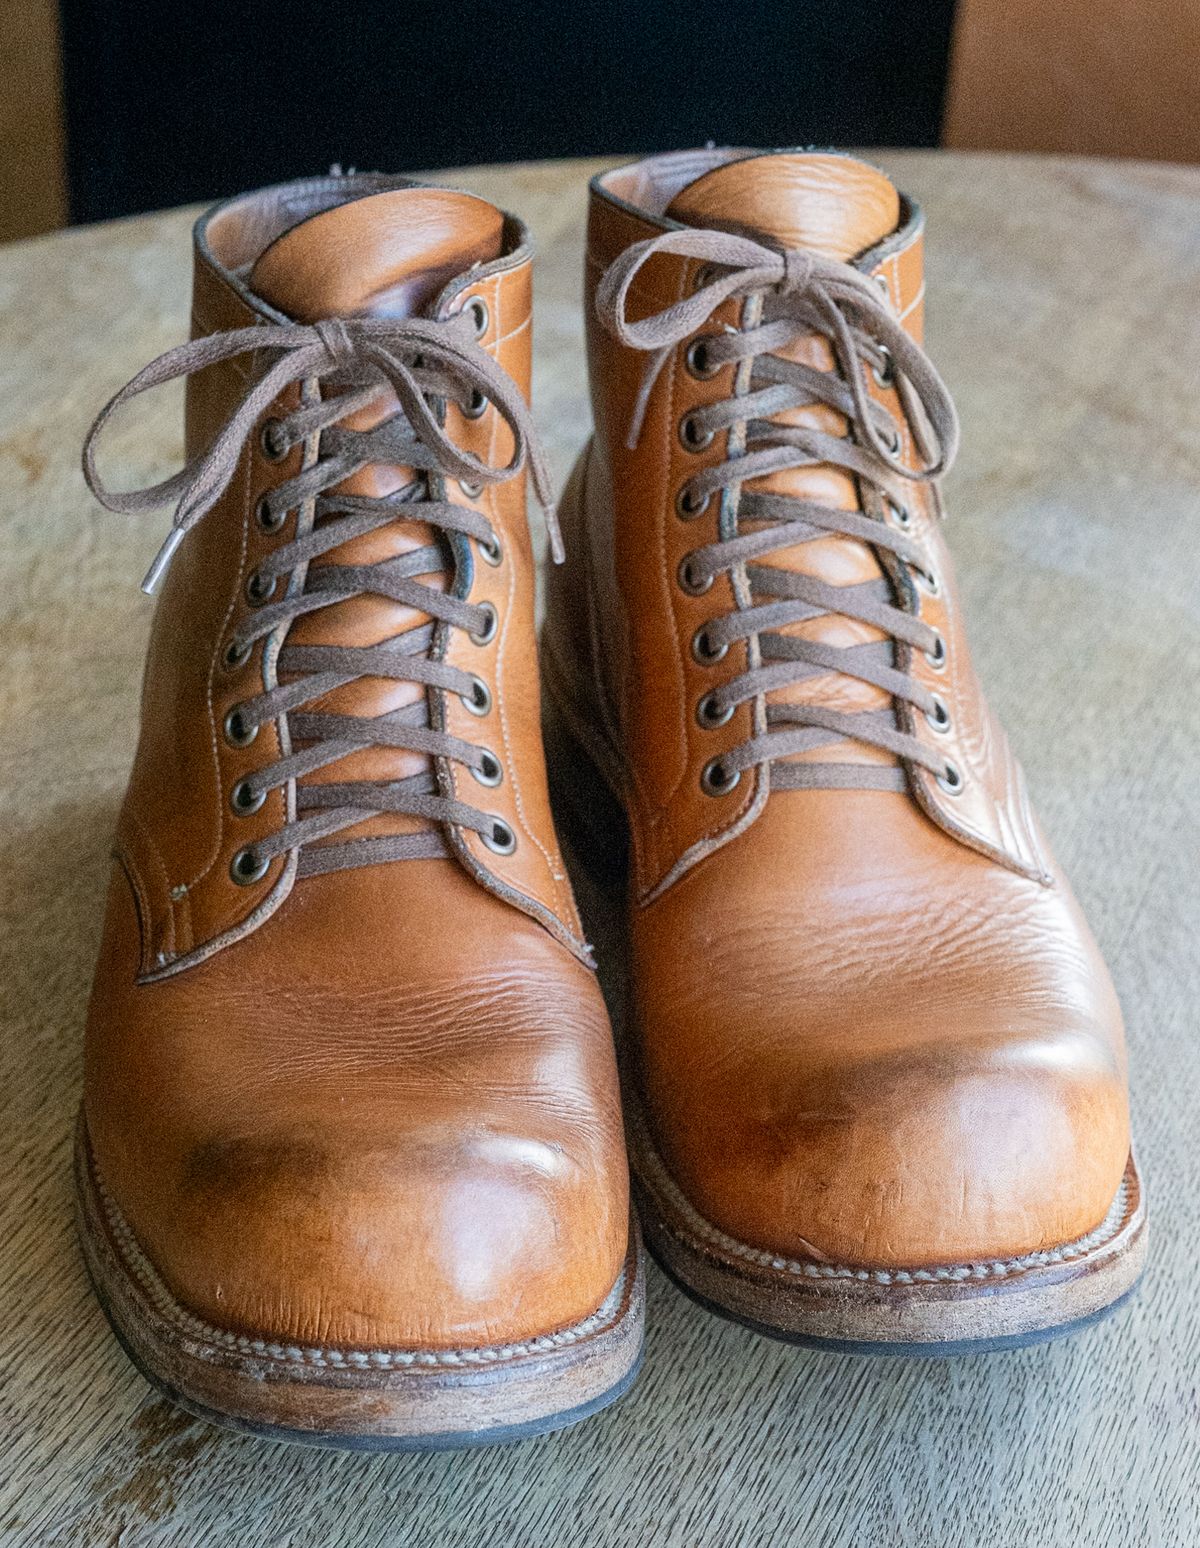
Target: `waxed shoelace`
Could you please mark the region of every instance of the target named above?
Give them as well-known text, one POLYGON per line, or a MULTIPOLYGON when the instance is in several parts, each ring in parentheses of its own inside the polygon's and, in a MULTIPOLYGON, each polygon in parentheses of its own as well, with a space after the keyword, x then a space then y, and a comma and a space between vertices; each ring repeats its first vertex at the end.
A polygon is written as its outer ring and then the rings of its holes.
MULTIPOLYGON (((173 526, 143 585, 153 591, 182 538, 211 511, 229 484, 249 435, 281 392, 298 381, 316 380, 336 394, 301 406, 264 426, 268 455, 281 458, 291 447, 317 437, 317 458, 264 496, 257 518, 270 531, 292 510, 311 511, 292 539, 270 552, 249 580, 254 608, 228 638, 224 661, 234 668, 268 635, 282 640, 267 689, 239 704, 227 719, 226 734, 244 746, 269 721, 278 721, 283 757, 241 781, 232 796, 236 809, 255 810, 270 789, 320 770, 365 747, 382 746, 459 762, 485 786, 498 784, 502 767, 493 751, 432 725, 427 692, 411 705, 373 717, 313 712, 304 706, 362 677, 380 678, 458 694, 469 708, 484 712, 491 700, 482 679, 449 664, 435 646, 439 629, 462 629, 481 640, 498 626, 494 610, 424 582, 453 566, 445 545, 437 541, 370 565, 310 564, 354 538, 401 520, 475 540, 485 558, 499 556, 499 540, 485 515, 432 495, 429 474, 457 480, 473 490, 514 477, 527 463, 547 521, 555 560, 563 557, 548 475, 525 400, 513 379, 477 344, 471 314, 466 312, 444 319, 335 319, 314 324, 268 324, 209 335, 167 352, 146 366, 101 409, 84 442, 83 473, 96 498, 113 512, 138 513, 176 502, 173 526), (279 355, 247 393, 208 447, 171 478, 145 489, 117 493, 106 488, 96 468, 96 444, 112 414, 140 392, 255 350, 279 355), (430 620, 372 646, 287 645, 286 628, 301 616, 364 595, 379 595, 428 615, 430 620), (475 415, 484 399, 492 403, 511 430, 515 450, 505 467, 490 466, 455 445, 443 429, 436 404, 451 401, 475 415), (411 467, 417 476, 408 486, 378 498, 327 493, 362 468, 381 463, 411 467), (348 430, 339 423, 377 399, 386 386, 395 393, 399 411, 369 430, 348 430)), ((240 854, 243 881, 262 874, 273 857, 300 848, 299 874, 447 853, 442 824, 473 829, 494 847, 507 848, 512 829, 475 805, 440 793, 432 768, 398 780, 297 785, 294 818, 240 854), (381 813, 401 814, 428 824, 415 832, 316 844, 381 813)))
MULTIPOLYGON (((685 443, 701 450, 717 433, 732 431, 728 459, 697 473, 679 492, 678 514, 693 520, 729 490, 735 500, 733 530, 687 555, 678 577, 684 589, 699 595, 722 573, 733 573, 739 606, 707 623, 692 645, 698 659, 715 664, 737 640, 750 643, 750 668, 705 696, 696 710, 702 724, 720 726, 743 703, 821 675, 842 674, 873 686, 928 718, 938 732, 950 729, 945 704, 905 669, 918 650, 938 669, 945 664, 945 641, 919 614, 919 592, 938 586, 919 545, 909 536, 908 487, 938 480, 953 461, 958 439, 958 418, 942 379, 869 278, 850 265, 806 251, 781 251, 727 232, 688 228, 629 246, 608 268, 595 294, 596 315, 620 343, 651 354, 631 420, 628 444, 637 445, 653 384, 676 346, 693 339, 690 368, 705 375, 732 364, 751 361, 748 390, 693 411, 681 430, 685 443), (828 536, 855 539, 879 551, 886 578, 842 587, 764 563, 771 554, 828 536), (747 491, 741 486, 763 475, 817 464, 837 467, 859 482, 866 511, 847 511, 796 497, 747 491), (627 294, 645 262, 664 251, 705 264, 693 294, 663 310, 633 322, 627 316, 627 294), (838 647, 780 632, 787 626, 835 613, 888 635, 887 642, 838 647), (865 388, 867 367, 897 392, 922 462, 912 469, 900 459, 901 437, 893 417, 865 388), (850 424, 847 438, 777 421, 773 416, 816 402, 837 410, 850 424), (837 369, 825 372, 772 353, 815 331, 829 340, 837 369), (739 332, 699 333, 714 311, 728 298, 761 296, 761 304, 739 332)), ((766 764, 773 787, 906 788, 904 769, 894 764, 784 761, 849 739, 926 768, 952 793, 962 788, 959 769, 899 724, 895 707, 850 712, 815 703, 768 702, 751 737, 705 769, 706 788, 716 795, 735 787, 743 770, 766 764)))

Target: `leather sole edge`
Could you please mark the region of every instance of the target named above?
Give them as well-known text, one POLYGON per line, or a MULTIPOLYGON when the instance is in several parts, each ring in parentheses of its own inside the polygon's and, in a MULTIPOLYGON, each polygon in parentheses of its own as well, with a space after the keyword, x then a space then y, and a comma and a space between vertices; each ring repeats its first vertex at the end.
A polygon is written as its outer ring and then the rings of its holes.
POLYGON ((842 1353, 948 1356, 1017 1348, 1067 1335, 1110 1315, 1133 1291, 1144 1266, 1147 1243, 1146 1214, 1140 1179, 1132 1152, 1114 1203, 1102 1225, 1078 1242, 1008 1260, 982 1260, 933 1268, 889 1269, 793 1262, 738 1242, 709 1223, 685 1200, 654 1148, 643 1120, 635 1116, 630 1126, 631 1157, 640 1216, 650 1252, 679 1287, 710 1310, 777 1339, 842 1353))
POLYGON ((209 1327, 176 1301, 145 1257, 97 1174, 81 1113, 75 1148, 77 1229, 87 1270, 109 1323, 132 1362, 152 1384, 185 1410, 212 1423, 271 1439, 356 1450, 439 1450, 505 1443, 564 1428, 585 1419, 618 1399, 635 1380, 642 1354, 644 1322, 644 1262, 636 1221, 631 1212, 630 1241, 622 1271, 601 1307, 573 1327, 515 1344, 456 1350, 351 1350, 275 1344, 209 1327))

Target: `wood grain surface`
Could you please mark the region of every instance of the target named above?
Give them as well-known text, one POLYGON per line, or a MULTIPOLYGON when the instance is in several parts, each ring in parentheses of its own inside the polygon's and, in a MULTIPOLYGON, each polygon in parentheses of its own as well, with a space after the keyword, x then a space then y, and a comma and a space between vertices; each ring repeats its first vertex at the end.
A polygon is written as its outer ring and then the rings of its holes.
MULTIPOLYGON (((0 877, 0 1543, 224 1548, 586 1545, 682 1548, 873 1545, 1189 1545, 1200 1541, 1200 1211, 1200 428, 1200 172, 1178 168, 929 153, 879 158, 929 213, 929 344, 962 409, 966 445, 948 484, 952 537, 981 673, 1024 762, 1043 817, 1111 963, 1130 1027, 1136 1133, 1151 1200, 1151 1263, 1141 1296, 1113 1322, 1059 1345, 947 1362, 870 1360, 794 1351, 707 1316, 652 1273, 645 1373, 625 1403, 574 1431, 508 1449, 411 1457, 324 1454, 246 1439, 195 1423, 150 1393, 115 1343, 86 1284, 71 1225, 70 1140, 79 1091, 81 1026, 99 931, 110 834, 134 745, 140 672, 151 607, 136 587, 162 531, 94 509, 77 473, 79 441, 99 402, 187 326, 190 211, 58 234, 0 251, 0 877)), ((468 171, 449 178, 526 215, 539 237, 536 409, 560 476, 588 429, 578 303, 585 163, 468 171)), ((162 476, 181 455, 180 399, 167 391, 115 433, 108 471, 126 485, 162 476)))

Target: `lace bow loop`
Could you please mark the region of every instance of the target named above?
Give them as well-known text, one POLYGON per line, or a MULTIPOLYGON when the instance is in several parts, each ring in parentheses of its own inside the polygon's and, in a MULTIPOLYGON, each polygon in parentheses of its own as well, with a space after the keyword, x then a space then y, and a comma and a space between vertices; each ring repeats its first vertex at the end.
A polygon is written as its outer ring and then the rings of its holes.
POLYGON ((652 389, 672 350, 695 333, 727 299, 769 289, 782 296, 803 297, 829 337, 853 398, 855 431, 894 475, 916 482, 937 480, 949 469, 957 449, 958 419, 952 400, 935 368, 864 275, 849 265, 806 250, 773 248, 751 239, 718 230, 687 229, 668 232, 629 246, 609 267, 596 290, 595 309, 601 324, 624 346, 652 354, 638 393, 627 439, 630 450, 637 446, 652 389), (892 359, 898 390, 926 461, 916 469, 908 467, 880 434, 863 377, 856 329, 892 359), (628 293, 645 264, 658 253, 697 259, 718 272, 701 269, 701 282, 691 295, 636 322, 628 317, 628 293))
POLYGON ((364 368, 392 389, 417 444, 429 454, 430 465, 452 477, 483 484, 503 483, 528 463, 535 493, 544 511, 555 561, 561 562, 564 550, 553 504, 549 472, 523 395, 505 371, 467 334, 468 324, 457 317, 442 322, 422 319, 332 319, 313 324, 263 324, 207 336, 169 350, 142 369, 103 406, 84 440, 82 474, 95 498, 109 510, 123 514, 139 514, 175 502, 173 524, 142 585, 145 591, 155 590, 182 538, 214 507, 230 483, 246 441, 261 416, 283 391, 298 381, 364 368), (96 464, 96 445, 114 413, 140 394, 212 365, 261 350, 278 352, 278 357, 251 387, 209 445, 175 474, 147 488, 115 492, 104 483, 96 464), (515 442, 511 459, 498 468, 458 448, 446 433, 417 374, 416 358, 421 357, 423 376, 488 397, 507 424, 515 442))

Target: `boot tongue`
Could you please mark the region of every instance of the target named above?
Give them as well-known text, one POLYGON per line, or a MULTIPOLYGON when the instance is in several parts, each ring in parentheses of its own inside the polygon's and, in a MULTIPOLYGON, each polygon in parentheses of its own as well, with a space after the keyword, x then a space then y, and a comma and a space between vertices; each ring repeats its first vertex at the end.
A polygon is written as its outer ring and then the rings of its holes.
MULTIPOLYGON (((412 188, 372 194, 311 216, 279 237, 260 255, 249 276, 250 287, 266 302, 296 321, 310 323, 337 316, 410 317, 427 311, 448 282, 478 262, 494 260, 503 252, 503 216, 494 207, 472 196, 438 189, 412 188)), ((289 646, 368 646, 390 641, 430 622, 427 614, 379 595, 350 596, 295 620, 288 633, 289 646)), ((324 564, 372 566, 438 541, 415 503, 411 520, 399 520, 348 540, 313 563, 310 572, 324 564)), ((372 744, 302 777, 305 788, 343 781, 393 781, 429 770, 426 755, 372 744)), ((425 694, 419 684, 362 676, 330 692, 319 703, 324 712, 368 718, 406 709, 425 694)), ((412 481, 412 468, 372 462, 341 482, 335 493, 379 499, 412 481)), ((380 837, 413 831, 427 825, 411 817, 385 813, 368 818, 340 838, 380 837)), ((395 396, 386 389, 375 401, 339 422, 348 430, 367 430, 397 410, 395 396)), ((423 584, 438 586, 434 574, 421 575, 423 584)))
POLYGON ((761 234, 790 249, 805 249, 848 262, 892 233, 900 221, 898 192, 884 174, 860 161, 843 155, 812 153, 778 153, 751 157, 715 168, 684 188, 666 209, 667 216, 686 224, 761 234))
POLYGON ((473 196, 441 189, 405 188, 361 197, 309 217, 274 240, 257 259, 249 278, 250 288, 267 303, 297 321, 307 324, 335 316, 411 317, 426 309, 450 280, 477 263, 490 261, 502 255, 503 216, 495 207, 473 196))
MULTIPOLYGON (((839 261, 851 261, 892 233, 900 221, 899 195, 885 176, 860 161, 839 155, 782 153, 756 156, 713 169, 680 192, 665 213, 683 223, 750 234, 791 249, 805 249, 839 261)), ((828 537, 769 557, 773 568, 805 575, 831 586, 886 585, 873 549, 853 539, 828 537)), ((769 694, 768 703, 814 704, 844 712, 886 712, 892 701, 882 689, 847 676, 817 676, 769 694)), ((860 504, 855 484, 843 471, 825 465, 783 470, 755 482, 752 487, 776 495, 854 509, 860 504)), ((883 660, 890 659, 882 631, 831 613, 786 630, 827 645, 877 647, 883 660)), ((800 755, 800 762, 823 761, 888 764, 897 760, 859 742, 844 741, 800 755)), ((779 353, 824 371, 834 365, 825 340, 808 336, 779 353)), ((840 419, 815 405, 786 412, 780 419, 812 425, 840 435, 840 419)))

